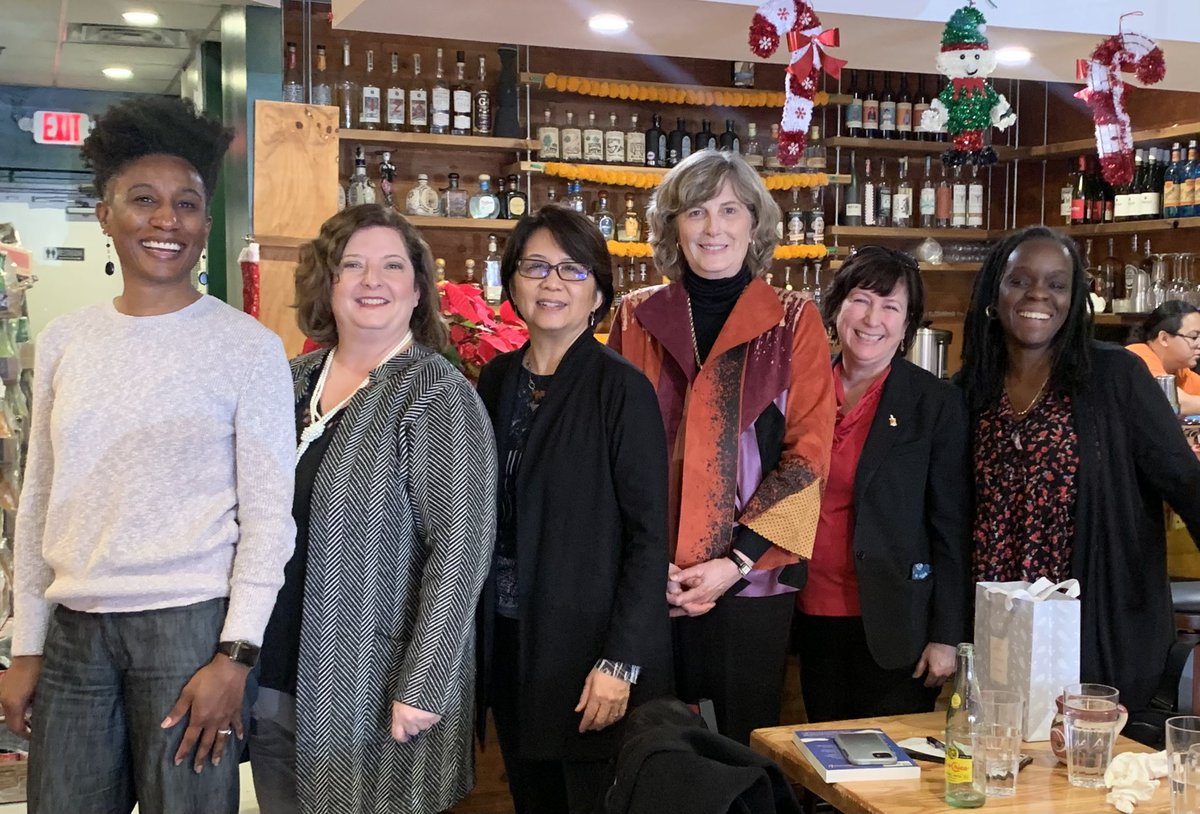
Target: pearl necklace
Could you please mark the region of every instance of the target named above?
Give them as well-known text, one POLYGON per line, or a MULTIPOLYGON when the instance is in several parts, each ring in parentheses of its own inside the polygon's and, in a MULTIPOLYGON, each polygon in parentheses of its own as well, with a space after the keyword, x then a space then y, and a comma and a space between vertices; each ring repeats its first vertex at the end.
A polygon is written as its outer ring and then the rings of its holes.
MULTIPOLYGON (((333 361, 336 351, 336 347, 331 350, 325 361, 321 373, 315 386, 307 408, 309 424, 302 430, 297 449, 296 458, 297 464, 311 444, 321 437, 331 419, 341 411, 360 390, 370 382, 370 374, 344 399, 325 413, 319 415, 319 405, 333 361)), ((405 350, 412 341, 413 335, 410 329, 397 345, 384 355, 382 359, 372 367, 372 371, 405 350)))

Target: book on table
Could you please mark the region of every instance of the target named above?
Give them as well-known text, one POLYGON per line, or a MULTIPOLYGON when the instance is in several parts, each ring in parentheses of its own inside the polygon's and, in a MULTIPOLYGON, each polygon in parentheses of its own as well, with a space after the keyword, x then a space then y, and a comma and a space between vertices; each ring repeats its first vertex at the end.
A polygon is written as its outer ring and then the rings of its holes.
POLYGON ((851 729, 798 730, 794 732, 793 742, 823 781, 829 783, 916 779, 920 777, 921 767, 901 748, 881 730, 873 728, 849 728, 851 729), (896 762, 884 765, 863 765, 850 762, 834 739, 834 735, 861 732, 878 733, 896 757, 896 762))

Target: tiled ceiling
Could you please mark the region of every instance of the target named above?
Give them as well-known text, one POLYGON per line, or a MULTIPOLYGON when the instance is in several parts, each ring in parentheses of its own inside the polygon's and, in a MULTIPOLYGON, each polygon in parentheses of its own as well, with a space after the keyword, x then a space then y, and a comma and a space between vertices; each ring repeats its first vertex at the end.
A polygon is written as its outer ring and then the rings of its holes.
POLYGON ((182 68, 190 61, 194 46, 215 33, 223 6, 253 4, 279 6, 279 0, 139 0, 0 0, 0 84, 162 93, 176 90, 182 68), (181 47, 153 47, 75 42, 79 26, 128 27, 120 15, 129 10, 154 11, 160 16, 159 28, 183 32, 181 47), (100 70, 110 65, 130 68, 134 78, 123 81, 107 79, 100 70))

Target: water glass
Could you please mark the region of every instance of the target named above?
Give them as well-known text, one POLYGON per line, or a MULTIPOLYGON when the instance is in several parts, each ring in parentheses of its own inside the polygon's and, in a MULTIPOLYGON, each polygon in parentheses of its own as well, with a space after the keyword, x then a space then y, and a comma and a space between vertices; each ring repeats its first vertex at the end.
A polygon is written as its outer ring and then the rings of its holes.
POLYGON ((1166 720, 1166 740, 1168 760, 1168 776, 1171 793, 1171 814, 1200 814, 1200 716, 1178 716, 1166 720))
POLYGON ((973 758, 975 770, 983 774, 987 797, 1009 797, 1015 794, 1019 768, 1023 718, 1023 697, 1017 693, 1005 691, 982 691, 981 696, 980 713, 976 726, 973 742, 973 758))
POLYGON ((1067 686, 1064 691, 1064 729, 1067 757, 1069 782, 1073 786, 1088 788, 1101 788, 1105 786, 1104 775, 1111 759, 1115 739, 1128 716, 1118 702, 1118 690, 1105 685, 1085 683, 1067 686))

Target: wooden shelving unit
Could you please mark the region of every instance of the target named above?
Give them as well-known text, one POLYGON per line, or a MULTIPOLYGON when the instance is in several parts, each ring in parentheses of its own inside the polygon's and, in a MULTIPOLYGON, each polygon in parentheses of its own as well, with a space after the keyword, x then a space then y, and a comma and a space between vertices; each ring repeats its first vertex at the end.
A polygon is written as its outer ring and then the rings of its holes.
MULTIPOLYGON (((951 147, 948 142, 869 138, 842 136, 834 136, 824 139, 824 143, 827 148, 853 149, 873 153, 895 153, 901 155, 930 155, 939 156, 951 147)), ((1008 161, 1017 156, 1017 150, 1002 145, 993 147, 1000 161, 1008 161)))
MULTIPOLYGON (((979 269, 982 263, 949 263, 935 264, 922 262, 918 264, 920 271, 967 273, 976 273, 979 269)), ((841 260, 837 260, 830 263, 830 269, 837 269, 841 267, 845 261, 841 260)))
POLYGON ((977 228, 935 228, 931 229, 915 228, 854 226, 834 225, 827 228, 829 234, 840 237, 865 238, 908 238, 916 240, 927 238, 967 241, 987 241, 994 235, 989 230, 977 228))
POLYGON ((405 215, 406 219, 414 226, 420 229, 434 229, 483 232, 508 232, 514 228, 518 221, 509 219, 485 219, 440 217, 405 215))
POLYGON ((1147 314, 1139 313, 1102 313, 1094 315, 1093 323, 1096 325, 1111 326, 1133 326, 1141 323, 1145 318, 1147 314))
POLYGON ((342 129, 338 131, 339 140, 343 142, 365 143, 363 142, 429 147, 429 148, 505 152, 537 150, 539 142, 535 139, 518 139, 490 137, 444 135, 398 132, 383 130, 342 129))
POLYGON ((1200 227, 1200 217, 1127 221, 1101 224, 1067 225, 1054 227, 1070 235, 1078 237, 1089 237, 1167 231, 1200 227))
MULTIPOLYGON (((555 161, 551 162, 533 161, 518 161, 504 168, 504 174, 544 173, 546 163, 564 163, 573 164, 583 168, 593 168, 622 173, 639 174, 647 176, 653 176, 660 179, 670 170, 665 168, 631 165, 601 164, 591 164, 555 161)), ((829 185, 840 184, 849 184, 850 178, 849 174, 828 174, 829 185)), ((789 174, 787 173, 759 173, 764 179, 789 174)), ((787 188, 773 191, 788 191, 787 188)), ((803 189, 810 187, 799 187, 803 189)), ((619 186, 623 184, 613 184, 619 186)))
MULTIPOLYGON (((1023 159, 1045 159, 1059 157, 1068 157, 1084 153, 1093 154, 1097 148, 1094 136, 1075 140, 1023 147, 1016 150, 1016 157, 1023 159)), ((1200 121, 1192 120, 1179 122, 1165 127, 1140 129, 1134 130, 1132 134, 1133 142, 1139 145, 1145 142, 1179 140, 1200 136, 1200 121)))

